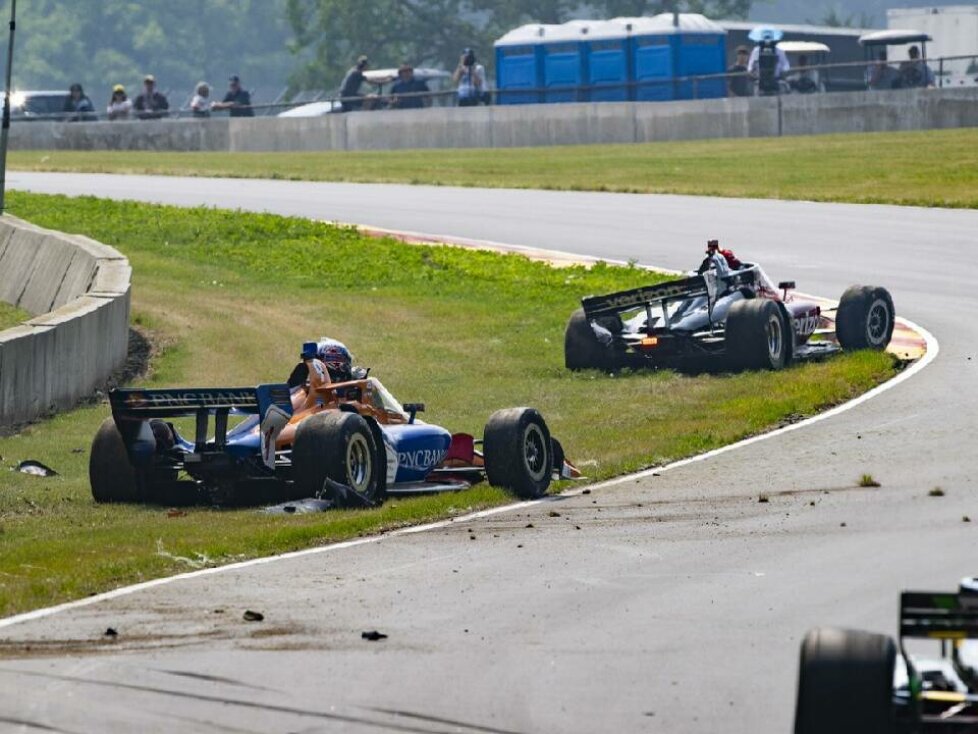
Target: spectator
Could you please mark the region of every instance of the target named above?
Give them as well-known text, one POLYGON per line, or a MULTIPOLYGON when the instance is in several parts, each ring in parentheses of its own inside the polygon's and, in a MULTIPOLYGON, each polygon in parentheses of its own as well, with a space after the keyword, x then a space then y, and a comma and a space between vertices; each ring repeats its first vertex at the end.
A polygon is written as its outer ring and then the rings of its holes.
POLYGON ((750 82, 748 75, 748 59, 749 53, 746 46, 741 45, 737 47, 736 51, 735 62, 727 69, 728 74, 735 75, 728 78, 728 90, 729 96, 733 96, 742 97, 751 96, 752 92, 750 82))
POLYGON ((147 75, 144 79, 143 92, 135 99, 134 108, 139 118, 145 120, 162 118, 168 116, 169 104, 167 98, 161 93, 156 90, 156 84, 154 75, 147 75))
POLYGON ((805 94, 818 92, 818 84, 814 79, 811 71, 808 67, 808 59, 806 55, 800 55, 798 59, 798 66, 800 67, 794 74, 789 83, 790 88, 795 92, 805 94))
POLYGON ((211 106, 215 110, 221 110, 228 109, 231 117, 254 117, 255 115, 252 105, 250 93, 241 87, 239 75, 232 75, 229 79, 229 88, 222 102, 216 102, 211 106))
POLYGON ((190 104, 191 113, 194 118, 209 118, 211 115, 212 102, 210 98, 210 87, 206 82, 200 81, 196 87, 194 96, 192 98, 190 104))
POLYGON ((879 58, 867 71, 867 86, 873 90, 888 90, 893 88, 897 85, 898 79, 898 74, 896 70, 887 63, 886 49, 883 49, 879 58))
POLYGON ((120 84, 116 84, 113 88, 112 96, 107 108, 107 116, 110 121, 129 119, 130 113, 132 109, 132 102, 127 97, 124 86, 120 84))
POLYGON ((906 88, 922 87, 931 88, 935 87, 935 78, 931 69, 920 57, 920 49, 915 45, 909 48, 908 55, 909 59, 901 64, 899 70, 899 86, 906 88))
POLYGON ((415 77, 413 68, 410 64, 404 63, 398 68, 398 77, 391 89, 391 94, 394 95, 391 101, 391 106, 401 109, 415 109, 425 107, 428 102, 428 98, 420 95, 424 93, 430 93, 430 89, 425 81, 420 80, 415 77), (398 95, 411 95, 403 97, 398 95))
POLYGON ((68 113, 65 118, 67 122, 88 121, 96 121, 97 117, 94 113, 94 106, 90 99, 84 94, 82 86, 78 83, 73 83, 70 87, 69 95, 65 99, 63 106, 63 112, 68 113))
POLYGON ((748 64, 748 70, 751 75, 758 80, 758 88, 762 95, 770 95, 779 93, 781 82, 790 69, 790 64, 786 54, 772 38, 763 38, 752 51, 748 64))
POLYGON ((354 66, 346 74, 342 82, 340 90, 341 103, 343 112, 349 112, 362 109, 364 104, 364 96, 360 90, 366 79, 364 74, 370 63, 366 56, 361 55, 354 66))
POLYGON ((484 101, 487 94, 485 71, 484 67, 478 63, 474 51, 470 48, 466 48, 462 55, 458 66, 453 74, 453 82, 457 84, 458 106, 462 107, 475 106, 484 101))

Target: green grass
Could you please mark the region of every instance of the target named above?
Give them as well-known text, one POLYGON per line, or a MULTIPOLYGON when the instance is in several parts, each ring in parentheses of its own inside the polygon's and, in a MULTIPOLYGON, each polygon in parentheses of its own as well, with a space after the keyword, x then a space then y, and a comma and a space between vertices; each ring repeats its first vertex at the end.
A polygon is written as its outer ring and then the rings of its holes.
MULTIPOLYGON (((594 480, 709 450, 850 398, 894 374, 890 356, 866 352, 774 373, 687 377, 668 372, 628 374, 570 373, 562 368, 563 327, 581 295, 651 282, 655 275, 629 267, 555 268, 517 256, 444 247, 410 246, 311 221, 265 215, 12 193, 8 200, 12 212, 42 226, 86 234, 121 249, 133 263, 133 321, 159 344, 146 385, 243 385, 283 380, 296 362, 300 342, 326 334, 342 339, 402 401, 426 401, 431 422, 478 434, 492 409, 526 403, 540 408, 572 459, 594 480)), ((160 507, 96 506, 90 498, 87 475, 88 447, 95 430, 109 412, 103 403, 60 415, 0 442, 0 616, 191 568, 306 547, 506 502, 505 493, 482 486, 457 494, 392 502, 378 510, 292 517, 268 517, 250 509, 224 510, 195 508, 173 518, 160 507), (8 470, 28 457, 57 469, 58 477, 36 478, 8 470)))
POLYGON ((30 318, 30 314, 22 309, 7 303, 0 301, 0 331, 17 325, 25 321, 30 318))
POLYGON ((178 153, 137 151, 25 151, 11 153, 10 167, 27 170, 105 172, 342 181, 685 194, 978 208, 978 128, 898 133, 881 133, 617 145, 481 150, 426 150, 379 152, 259 153, 178 153))

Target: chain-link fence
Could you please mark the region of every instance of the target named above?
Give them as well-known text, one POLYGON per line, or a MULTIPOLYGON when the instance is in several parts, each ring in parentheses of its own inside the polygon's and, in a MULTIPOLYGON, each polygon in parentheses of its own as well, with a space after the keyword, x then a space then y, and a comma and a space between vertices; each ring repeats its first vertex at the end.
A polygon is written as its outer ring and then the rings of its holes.
MULTIPOLYGON (((246 108, 255 116, 311 117, 355 111, 395 110, 454 106, 543 104, 581 102, 645 102, 718 99, 729 97, 773 96, 901 89, 978 86, 978 58, 977 54, 892 63, 882 60, 793 66, 784 74, 768 74, 746 71, 582 85, 526 88, 488 89, 476 97, 460 101, 455 90, 394 94, 382 92, 343 98, 324 91, 306 91, 286 101, 284 90, 267 103, 255 103, 246 108)), ((107 121, 110 115, 96 111, 63 111, 68 96, 46 91, 35 99, 27 97, 20 110, 12 108, 12 121, 107 121)), ((124 119, 197 119, 218 118, 231 113, 224 111, 199 116, 190 109, 188 96, 182 106, 162 112, 144 113, 134 109, 124 119)))

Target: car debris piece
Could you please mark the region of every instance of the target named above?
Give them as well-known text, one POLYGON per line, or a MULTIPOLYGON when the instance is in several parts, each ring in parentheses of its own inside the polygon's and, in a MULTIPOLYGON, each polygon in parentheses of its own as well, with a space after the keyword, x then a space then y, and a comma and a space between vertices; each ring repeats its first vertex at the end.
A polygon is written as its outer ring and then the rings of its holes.
POLYGON ((45 477, 57 476, 58 472, 38 461, 34 460, 24 460, 17 465, 16 470, 21 473, 34 476, 45 477))
POLYGON ((103 634, 103 636, 114 638, 118 636, 118 631, 114 628, 108 627, 103 634))
POLYGON ((387 639, 388 635, 380 632, 376 630, 370 631, 365 631, 361 633, 361 638, 365 640, 372 641, 377 641, 387 639))
POLYGON ((243 615, 244 621, 255 622, 260 622, 264 620, 264 616, 262 613, 250 610, 246 610, 243 615))

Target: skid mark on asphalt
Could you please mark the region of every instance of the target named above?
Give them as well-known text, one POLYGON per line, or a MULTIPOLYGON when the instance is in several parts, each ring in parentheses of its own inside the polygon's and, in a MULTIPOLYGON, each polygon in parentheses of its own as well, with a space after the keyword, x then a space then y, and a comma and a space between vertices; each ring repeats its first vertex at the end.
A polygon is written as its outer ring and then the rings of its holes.
POLYGON ((74 734, 74 732, 59 728, 28 720, 0 715, 0 724, 9 724, 13 726, 18 726, 33 730, 49 732, 60 734, 74 734))
POLYGON ((149 669, 155 672, 179 677, 183 677, 202 681, 222 684, 256 690, 270 691, 279 692, 274 689, 254 685, 221 676, 188 671, 161 669, 149 669))
MULTIPOLYGON (((35 671, 15 670, 0 668, 0 673, 6 673, 16 677, 27 676, 90 687, 102 687, 155 695, 180 698, 206 703, 214 703, 224 707, 231 706, 260 711, 353 724, 357 724, 380 729, 417 734, 438 734, 435 730, 404 724, 293 706, 264 703, 184 691, 179 691, 151 686, 99 680, 35 671)), ((492 734, 519 734, 514 732, 454 721, 449 725, 492 734)), ((436 722, 437 719, 416 714, 415 718, 436 722)), ((47 728, 48 731, 61 732, 62 730, 47 728)))

